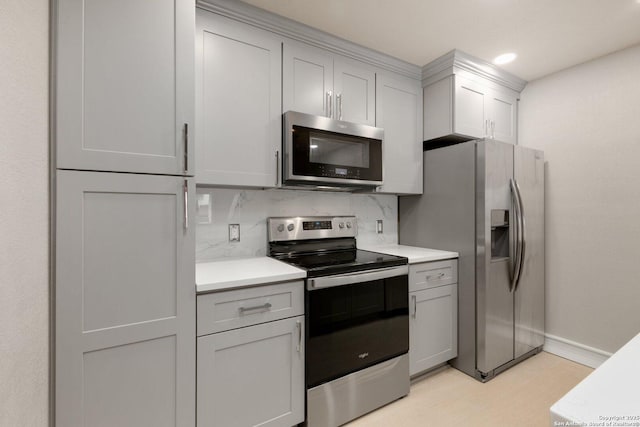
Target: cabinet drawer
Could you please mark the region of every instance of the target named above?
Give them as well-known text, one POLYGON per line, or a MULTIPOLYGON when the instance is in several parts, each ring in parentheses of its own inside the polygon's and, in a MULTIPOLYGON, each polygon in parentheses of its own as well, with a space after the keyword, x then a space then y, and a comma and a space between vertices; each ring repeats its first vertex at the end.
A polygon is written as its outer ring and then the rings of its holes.
POLYGON ((266 322, 304 314, 304 289, 303 280, 279 284, 254 287, 201 295, 197 296, 197 335, 200 336, 266 322))
POLYGON ((409 265, 409 291, 421 290, 443 285, 457 283, 457 259, 431 262, 409 265))

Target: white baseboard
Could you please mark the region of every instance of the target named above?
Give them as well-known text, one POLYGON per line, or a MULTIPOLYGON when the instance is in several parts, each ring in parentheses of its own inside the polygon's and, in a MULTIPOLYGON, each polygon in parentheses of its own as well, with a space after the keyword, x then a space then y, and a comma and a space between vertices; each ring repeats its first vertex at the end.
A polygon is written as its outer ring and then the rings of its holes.
POLYGON ((611 353, 563 338, 545 333, 545 342, 542 350, 593 368, 597 368, 613 354, 611 353))

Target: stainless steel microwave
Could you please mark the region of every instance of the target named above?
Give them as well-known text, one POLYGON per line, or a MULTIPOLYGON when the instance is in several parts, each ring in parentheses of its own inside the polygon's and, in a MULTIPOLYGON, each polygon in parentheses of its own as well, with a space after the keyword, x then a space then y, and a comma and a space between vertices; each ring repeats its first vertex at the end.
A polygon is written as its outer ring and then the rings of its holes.
POLYGON ((382 147, 384 133, 383 129, 324 117, 289 111, 284 114, 283 121, 283 184, 289 186, 305 185, 309 186, 352 187, 373 187, 382 185, 383 181, 382 147))

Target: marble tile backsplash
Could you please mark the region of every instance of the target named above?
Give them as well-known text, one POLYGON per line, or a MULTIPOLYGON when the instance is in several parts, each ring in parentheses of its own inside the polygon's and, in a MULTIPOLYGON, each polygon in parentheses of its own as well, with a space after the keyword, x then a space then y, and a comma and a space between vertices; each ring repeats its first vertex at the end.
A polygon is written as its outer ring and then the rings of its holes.
POLYGON ((397 196, 391 195, 341 193, 277 189, 269 190, 256 190, 198 187, 197 192, 198 199, 196 237, 196 262, 205 262, 227 257, 265 256, 267 251, 267 238, 266 219, 271 216, 355 215, 358 221, 358 243, 364 245, 397 243, 397 196), (240 242, 229 242, 229 224, 240 224, 240 242), (376 222, 379 218, 383 220, 383 234, 376 234, 376 222))

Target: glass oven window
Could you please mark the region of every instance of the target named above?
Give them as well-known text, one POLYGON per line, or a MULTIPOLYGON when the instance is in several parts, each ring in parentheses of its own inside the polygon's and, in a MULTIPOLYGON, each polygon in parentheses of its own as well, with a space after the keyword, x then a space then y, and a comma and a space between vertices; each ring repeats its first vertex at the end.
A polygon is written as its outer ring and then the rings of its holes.
POLYGON ((307 292, 307 315, 308 329, 306 353, 307 387, 312 387, 403 354, 407 352, 409 347, 408 322, 408 276, 404 275, 387 279, 321 289, 307 292))

